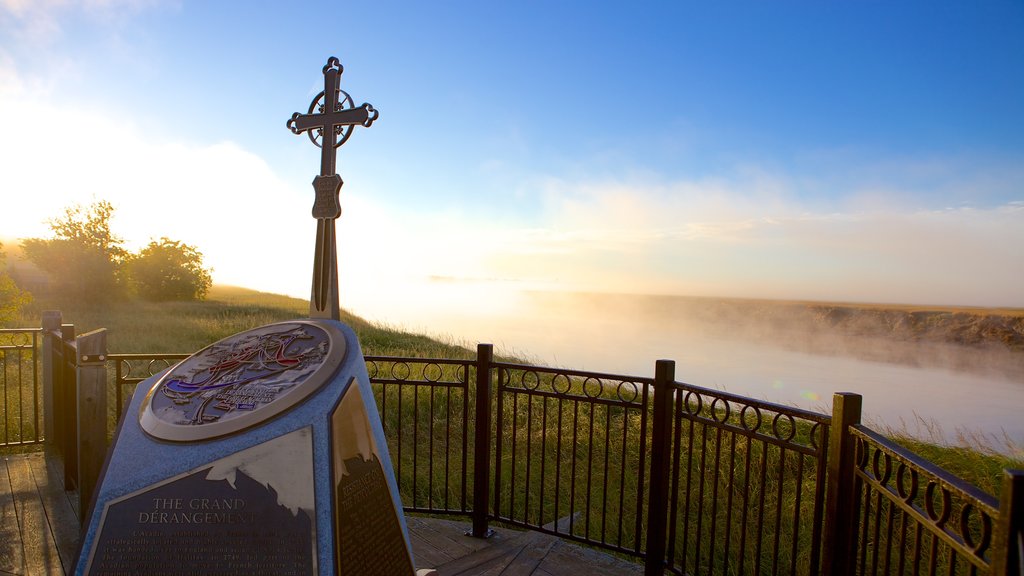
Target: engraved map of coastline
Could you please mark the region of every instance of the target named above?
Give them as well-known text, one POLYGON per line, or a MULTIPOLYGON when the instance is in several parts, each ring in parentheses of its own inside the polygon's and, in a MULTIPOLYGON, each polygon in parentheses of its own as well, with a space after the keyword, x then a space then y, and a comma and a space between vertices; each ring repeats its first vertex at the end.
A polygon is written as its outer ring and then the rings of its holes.
POLYGON ((286 394, 300 384, 322 365, 329 351, 329 336, 322 329, 306 324, 277 324, 243 333, 217 343, 187 359, 177 366, 164 379, 157 394, 152 399, 152 412, 159 420, 176 425, 198 425, 227 420, 252 412, 286 394))

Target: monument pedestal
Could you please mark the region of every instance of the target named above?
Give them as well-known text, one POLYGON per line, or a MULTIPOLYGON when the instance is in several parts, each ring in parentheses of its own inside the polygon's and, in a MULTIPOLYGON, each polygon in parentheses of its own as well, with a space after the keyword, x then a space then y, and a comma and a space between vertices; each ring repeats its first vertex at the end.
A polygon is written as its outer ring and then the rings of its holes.
POLYGON ((211 345, 159 376, 140 384, 115 435, 86 526, 75 574, 252 575, 393 575, 414 573, 410 544, 394 475, 358 341, 350 328, 335 320, 318 319, 283 322, 244 332, 211 345))

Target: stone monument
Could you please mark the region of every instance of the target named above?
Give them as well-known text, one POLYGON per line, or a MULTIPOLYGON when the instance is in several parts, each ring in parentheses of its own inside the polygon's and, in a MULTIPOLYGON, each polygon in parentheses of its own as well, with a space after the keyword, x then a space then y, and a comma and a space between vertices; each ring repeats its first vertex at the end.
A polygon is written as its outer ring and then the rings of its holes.
POLYGON ((338 87, 342 67, 333 56, 324 68, 325 86, 305 114, 296 113, 287 123, 295 134, 305 132, 322 150, 320 173, 314 180, 317 235, 309 319, 277 323, 239 333, 207 347, 161 374, 139 385, 116 431, 84 529, 76 574, 252 575, 412 575, 414 571, 410 544, 396 482, 359 344, 354 332, 339 320, 335 221, 340 215, 338 196, 342 181, 335 171, 335 150, 348 139, 354 124, 369 127, 379 114, 369 103, 355 108, 349 95, 338 87))

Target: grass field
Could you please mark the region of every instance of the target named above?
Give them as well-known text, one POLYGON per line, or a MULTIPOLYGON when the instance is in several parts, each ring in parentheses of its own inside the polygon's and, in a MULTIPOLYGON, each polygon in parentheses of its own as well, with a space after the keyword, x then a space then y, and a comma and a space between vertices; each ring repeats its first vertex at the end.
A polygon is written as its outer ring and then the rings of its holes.
MULTIPOLYGON (((87 307, 42 297, 38 298, 16 323, 20 327, 39 325, 41 310, 61 310, 64 323, 73 323, 79 334, 99 328, 108 329, 108 348, 111 353, 191 353, 232 334, 269 323, 308 317, 308 301, 236 287, 213 286, 205 301, 156 303, 135 299, 115 302, 103 308, 87 307)), ((430 357, 470 357, 473 353, 466 347, 444 342, 421 335, 368 323, 362 319, 343 312, 342 319, 358 333, 364 354, 430 357)))

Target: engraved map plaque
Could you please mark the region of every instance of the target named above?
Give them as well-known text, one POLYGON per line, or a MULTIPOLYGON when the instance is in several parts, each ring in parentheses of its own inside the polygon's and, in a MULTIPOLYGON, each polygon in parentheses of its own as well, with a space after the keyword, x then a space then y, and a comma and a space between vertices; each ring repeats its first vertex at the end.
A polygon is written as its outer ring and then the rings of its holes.
POLYGON ((387 576, 413 573, 412 561, 400 516, 401 510, 397 509, 382 464, 359 386, 353 381, 349 385, 331 418, 331 426, 335 517, 334 522, 339 576, 387 576))
POLYGON ((166 576, 205 574, 259 576, 298 576, 317 573, 313 472, 312 427, 307 427, 255 446, 191 471, 110 501, 103 510, 99 533, 90 552, 88 574, 160 574, 166 576))
POLYGON ((331 324, 304 320, 273 324, 240 333, 215 343, 181 362, 173 368, 153 386, 144 402, 139 418, 142 430, 157 438, 175 441, 196 441, 218 437, 248 428, 283 412, 307 397, 333 376, 345 355, 345 341, 331 324))

